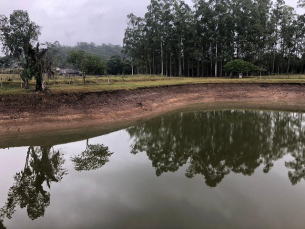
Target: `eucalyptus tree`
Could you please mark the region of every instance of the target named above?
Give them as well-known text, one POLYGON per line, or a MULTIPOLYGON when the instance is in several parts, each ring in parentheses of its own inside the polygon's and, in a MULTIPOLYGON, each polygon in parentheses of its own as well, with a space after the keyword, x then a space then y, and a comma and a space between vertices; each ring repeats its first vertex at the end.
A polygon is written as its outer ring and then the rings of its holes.
POLYGON ((212 20, 209 26, 212 32, 210 32, 211 36, 211 40, 210 41, 212 46, 210 54, 211 56, 211 68, 212 66, 212 62, 214 62, 214 77, 221 76, 223 71, 223 62, 225 57, 231 59, 233 54, 230 47, 234 46, 233 45, 234 39, 234 34, 233 30, 234 20, 230 11, 230 1, 218 0, 214 1, 213 0, 212 16, 212 20))
POLYGON ((124 52, 131 58, 131 62, 132 74, 134 73, 134 65, 136 65, 139 69, 143 63, 142 62, 144 58, 144 61, 146 61, 145 58, 149 57, 146 53, 149 51, 145 48, 146 42, 146 38, 144 35, 145 33, 144 24, 145 26, 144 19, 136 16, 132 13, 127 16, 128 24, 127 28, 125 32, 123 43, 124 52), (144 57, 141 61, 141 56, 142 56, 144 57))
POLYGON ((163 7, 163 3, 159 0, 151 0, 151 4, 147 6, 148 11, 145 15, 145 21, 146 25, 145 26, 149 43, 149 46, 152 53, 151 56, 153 73, 155 74, 160 71, 157 71, 156 63, 156 59, 158 59, 157 55, 161 58, 159 58, 161 68, 160 73, 163 73, 163 49, 164 43, 163 45, 164 32, 161 8, 163 7))
POLYGON ((302 69, 302 55, 304 44, 304 17, 296 15, 293 8, 286 5, 283 0, 276 0, 273 4, 272 0, 194 0, 193 11, 183 0, 151 0, 144 18, 137 18, 132 14, 128 16, 129 22, 125 34, 124 42, 126 52, 140 65, 150 69, 150 73, 172 75, 189 75, 191 69, 193 77, 197 72, 197 76, 224 76, 223 66, 231 60, 240 59, 250 62, 273 73, 277 71, 279 73, 295 71, 302 69))
POLYGON ((189 36, 192 30, 193 24, 193 17, 191 9, 184 1, 176 1, 174 7, 174 20, 173 18, 174 24, 174 34, 177 39, 176 42, 177 56, 179 68, 178 66, 178 75, 182 77, 183 71, 185 68, 185 59, 187 54, 188 48, 188 39, 192 40, 190 36, 189 36))
POLYGON ((301 49, 297 49, 297 47, 301 48, 302 47, 304 30, 304 23, 298 19, 303 17, 297 17, 293 7, 287 6, 283 0, 277 0, 274 5, 272 9, 272 13, 270 17, 270 22, 273 32, 270 37, 271 45, 270 43, 270 48, 272 59, 272 63, 270 69, 271 72, 277 72, 277 74, 284 73, 284 72, 288 73, 293 65, 298 61, 294 60, 294 64, 291 64, 292 60, 297 59, 301 57, 301 49))
MULTIPOLYGON (((208 36, 209 30, 210 29, 208 23, 209 23, 209 19, 212 12, 212 11, 209 6, 208 2, 207 2, 203 0, 197 0, 194 5, 195 9, 195 13, 194 18, 195 16, 195 22, 196 36, 195 40, 197 40, 197 47, 194 47, 194 51, 197 50, 197 57, 200 52, 202 60, 210 61, 210 37, 208 36)), ((202 72, 204 71, 204 67, 202 67, 202 72)))
POLYGON ((172 65, 172 54, 177 52, 175 51, 177 50, 173 50, 173 43, 176 43, 175 39, 176 37, 174 31, 174 27, 175 5, 175 1, 173 0, 162 0, 160 1, 161 9, 161 24, 160 22, 161 28, 161 49, 160 58, 161 70, 161 74, 164 74, 168 75, 168 66, 169 68, 170 75, 171 75, 172 65), (166 61, 166 71, 165 73, 164 64, 164 58, 166 61), (169 61, 169 66, 168 64, 169 61))
POLYGON ((197 0, 195 3, 195 19, 198 40, 200 40, 198 45, 197 52, 201 54, 202 62, 202 72, 205 72, 207 76, 209 71, 210 74, 215 76, 222 75, 222 70, 223 62, 229 60, 233 59, 234 47, 234 34, 237 34, 233 27, 237 25, 232 15, 234 11, 232 7, 232 2, 219 0, 215 1, 211 1, 197 0), (209 64, 204 67, 204 63, 209 64))
POLYGON ((303 58, 305 51, 305 39, 304 41, 305 35, 305 15, 298 15, 296 20, 295 37, 295 48, 294 59, 295 59, 294 63, 296 66, 295 72, 300 73, 304 73, 304 58, 303 58))
MULTIPOLYGON (((5 54, 13 56, 19 62, 20 59, 24 58, 26 66, 30 66, 32 51, 36 43, 40 34, 41 28, 36 23, 31 21, 27 11, 19 10, 15 10, 10 16, 9 18, 3 15, 0 16, 0 38, 3 47, 2 50, 5 54)), ((22 79, 25 83, 27 89, 28 87, 28 81, 33 75, 27 74, 32 70, 28 69, 24 69, 24 71, 22 74, 22 79)))
MULTIPOLYGON (((258 0, 257 3, 257 13, 258 17, 257 19, 257 23, 254 24, 254 32, 256 36, 255 42, 256 56, 257 59, 253 61, 253 63, 261 66, 264 65, 265 61, 264 59, 264 55, 268 53, 268 50, 270 50, 270 42, 269 38, 272 36, 273 30, 271 29, 270 31, 270 20, 272 12, 272 4, 271 0, 258 0)), ((251 61, 251 59, 248 60, 251 61)))

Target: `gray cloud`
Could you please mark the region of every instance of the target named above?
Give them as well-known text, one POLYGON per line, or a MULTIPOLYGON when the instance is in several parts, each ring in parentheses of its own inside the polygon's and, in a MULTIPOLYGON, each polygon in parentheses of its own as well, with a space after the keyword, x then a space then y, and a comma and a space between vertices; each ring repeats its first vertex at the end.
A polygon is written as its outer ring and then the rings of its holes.
MULTIPOLYGON (((57 40, 62 44, 69 45, 73 45, 80 41, 91 42, 98 44, 105 43, 109 43, 122 45, 122 42, 126 26, 127 16, 130 13, 140 16, 144 16, 149 0, 139 0, 135 1, 119 0, 106 1, 104 0, 81 0, 77 1, 73 0, 67 0, 63 1, 59 0, 5 0, 5 4, 2 4, 0 13, 9 16, 13 10, 19 9, 28 11, 32 21, 43 27, 40 39, 42 42, 47 41, 53 42, 57 40)), ((191 5, 191 0, 186 1, 191 5)))
MULTIPOLYGON (((43 27, 40 39, 41 42, 49 41, 50 42, 58 41, 62 44, 67 45, 74 45, 78 42, 82 41, 87 42, 93 42, 97 44, 109 43, 122 45, 122 41, 127 24, 127 14, 132 13, 138 16, 144 16, 150 0, 132 0, 134 1, 122 0, 63 0, 4 0, 1 4, 0 14, 8 16, 15 10, 19 9, 28 11, 32 21, 43 27)), ((285 3, 295 7, 297 0, 290 0, 285 3)), ((193 0, 185 0, 191 6, 193 0)))

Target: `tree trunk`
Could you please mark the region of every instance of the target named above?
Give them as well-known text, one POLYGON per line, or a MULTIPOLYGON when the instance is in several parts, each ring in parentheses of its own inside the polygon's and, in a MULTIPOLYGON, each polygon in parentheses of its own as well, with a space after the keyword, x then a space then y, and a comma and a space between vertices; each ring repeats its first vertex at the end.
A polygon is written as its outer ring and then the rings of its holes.
POLYGON ((197 77, 201 76, 200 75, 200 62, 198 58, 197 60, 197 77))
POLYGON ((28 78, 26 78, 25 81, 25 89, 29 89, 29 85, 28 78))
POLYGON ((183 73, 183 76, 185 76, 185 55, 183 55, 183 71, 182 69, 183 73))
POLYGON ((155 74, 155 64, 154 55, 154 51, 153 53, 153 74, 155 74))
POLYGON ((178 74, 180 78, 182 75, 182 69, 181 56, 181 50, 179 50, 179 57, 178 55, 179 61, 179 73, 178 74))
POLYGON ((210 76, 213 77, 213 63, 211 58, 210 67, 210 76))
POLYGON ((170 71, 170 78, 172 75, 172 64, 171 53, 170 55, 170 67, 169 65, 170 71))
POLYGON ((164 68, 163 57, 163 49, 162 40, 161 42, 161 74, 162 76, 164 72, 164 68))
MULTIPOLYGON (((202 70, 201 70, 201 76, 203 77, 204 76, 204 60, 202 59, 202 70)), ((203 58, 203 57, 202 57, 203 58)))
POLYGON ((187 63, 187 75, 189 78, 190 74, 189 62, 189 60, 187 63))
POLYGON ((194 68, 192 67, 191 71, 192 69, 192 77, 194 77, 194 68))
POLYGON ((42 77, 43 79, 41 72, 36 78, 36 91, 42 91, 43 90, 42 83, 42 77))
POLYGON ((218 49, 217 51, 218 48, 217 43, 216 41, 216 45, 215 58, 216 56, 215 65, 215 77, 219 76, 218 75, 218 71, 217 73, 218 69, 218 64, 217 57, 218 59, 217 53, 218 49))
POLYGON ((290 62, 290 55, 289 55, 287 63, 287 74, 289 74, 290 62))
POLYGON ((274 75, 275 71, 275 54, 274 57, 272 61, 272 72, 274 75))
POLYGON ((166 55, 166 76, 168 76, 168 57, 166 55))
POLYGON ((223 73, 223 62, 221 58, 220 67, 220 77, 222 77, 223 73))

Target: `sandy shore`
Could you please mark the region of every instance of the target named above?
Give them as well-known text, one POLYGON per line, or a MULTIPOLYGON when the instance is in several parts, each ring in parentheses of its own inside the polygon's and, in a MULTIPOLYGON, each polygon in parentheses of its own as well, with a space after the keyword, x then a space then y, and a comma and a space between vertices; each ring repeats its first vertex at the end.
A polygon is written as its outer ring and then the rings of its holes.
POLYGON ((76 128, 102 128, 106 129, 116 125, 121 126, 128 125, 133 122, 173 110, 196 105, 209 109, 241 108, 254 109, 286 110, 295 111, 305 111, 305 85, 295 84, 203 84, 201 85, 190 85, 163 87, 121 91, 94 93, 88 93, 66 94, 55 95, 46 93, 38 93, 34 95, 11 95, 0 96, 0 137, 5 138, 14 136, 25 135, 29 133, 68 130, 72 130, 76 128))

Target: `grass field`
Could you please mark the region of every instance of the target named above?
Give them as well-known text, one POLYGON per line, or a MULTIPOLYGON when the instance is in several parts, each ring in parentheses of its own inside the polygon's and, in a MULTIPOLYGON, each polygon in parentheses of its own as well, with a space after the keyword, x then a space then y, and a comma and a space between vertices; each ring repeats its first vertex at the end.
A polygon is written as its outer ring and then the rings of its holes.
MULTIPOLYGON (((64 77, 66 76, 55 76, 55 79, 45 80, 47 88, 47 93, 60 93, 64 92, 68 93, 85 92, 94 92, 118 90, 126 90, 139 88, 152 87, 171 85, 194 84, 219 83, 301 83, 305 83, 305 75, 290 75, 268 76, 256 77, 239 79, 235 78, 226 78, 220 77, 216 78, 208 77, 201 77, 197 78, 187 77, 169 77, 145 75, 137 75, 133 76, 109 76, 109 85, 108 82, 108 76, 86 76, 86 85, 83 85, 83 80, 82 76, 64 77)), ((0 81, 2 78, 2 85, 0 85, 0 94, 22 94, 35 93, 35 81, 33 78, 30 82, 30 90, 24 90, 24 85, 18 75, 10 74, 0 74, 0 81)))

